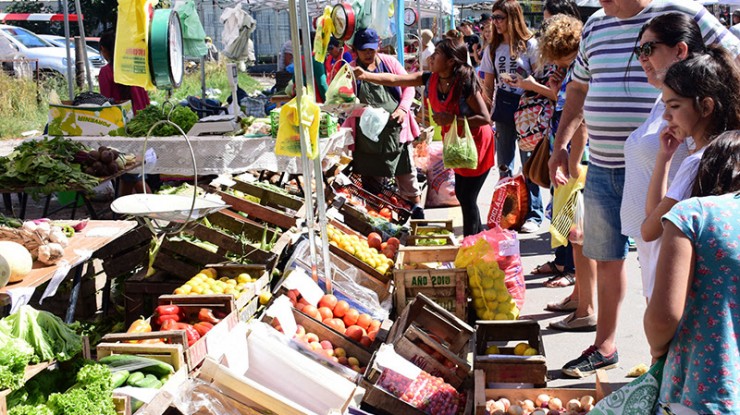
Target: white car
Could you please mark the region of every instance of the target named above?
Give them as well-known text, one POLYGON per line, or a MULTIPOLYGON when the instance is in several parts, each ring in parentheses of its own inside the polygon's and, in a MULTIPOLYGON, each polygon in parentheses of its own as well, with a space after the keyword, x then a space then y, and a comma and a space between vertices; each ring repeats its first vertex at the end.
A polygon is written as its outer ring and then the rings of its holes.
MULTIPOLYGON (((23 28, 7 25, 0 25, 0 38, 8 43, 11 48, 18 52, 16 54, 24 58, 38 60, 38 64, 39 70, 43 73, 63 76, 66 80, 67 70, 67 60, 65 48, 58 47, 48 41, 29 31, 23 28)), ((97 67, 93 63, 91 66, 91 73, 96 84, 99 70, 104 64, 97 67)), ((34 70, 36 66, 32 66, 34 70)))
MULTIPOLYGON (((90 46, 86 46, 87 55, 93 75, 96 76, 99 69, 106 65, 107 61, 102 56, 98 50, 90 46), (97 68, 97 71, 94 69, 97 68)), ((40 34, 38 36, 58 47, 65 48, 66 43, 64 36, 40 34)), ((76 45, 73 39, 70 39, 70 45, 74 52, 76 45)))

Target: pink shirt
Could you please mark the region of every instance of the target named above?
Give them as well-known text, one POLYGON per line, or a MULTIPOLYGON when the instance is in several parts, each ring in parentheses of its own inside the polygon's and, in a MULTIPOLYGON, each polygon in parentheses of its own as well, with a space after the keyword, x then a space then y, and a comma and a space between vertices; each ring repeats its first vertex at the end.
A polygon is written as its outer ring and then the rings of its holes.
POLYGON ((150 103, 149 97, 145 89, 135 86, 130 86, 119 84, 114 82, 112 62, 102 67, 99 73, 99 81, 100 91, 103 96, 114 99, 117 102, 131 100, 134 114, 138 111, 147 107, 150 103))

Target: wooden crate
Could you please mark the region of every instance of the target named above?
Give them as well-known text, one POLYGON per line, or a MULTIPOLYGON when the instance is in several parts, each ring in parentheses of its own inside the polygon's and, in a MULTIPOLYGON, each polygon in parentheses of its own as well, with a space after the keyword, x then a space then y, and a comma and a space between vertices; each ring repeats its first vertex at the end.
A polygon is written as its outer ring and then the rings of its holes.
POLYGON ((419 235, 425 231, 434 231, 445 230, 454 233, 453 221, 451 219, 443 220, 412 219, 409 224, 411 229, 411 235, 419 235))
POLYGON ((403 336, 394 342, 394 348, 397 353, 416 365, 416 366, 434 376, 440 377, 455 388, 459 388, 471 374, 471 367, 467 361, 444 347, 425 333, 412 324, 406 331, 403 336), (438 359, 445 360, 441 363, 438 359))
POLYGON ((141 415, 158 414, 164 413, 169 407, 177 393, 180 385, 188 379, 188 373, 187 368, 183 359, 183 351, 182 346, 176 344, 172 345, 146 344, 132 344, 100 343, 97 347, 97 355, 98 359, 106 356, 123 354, 126 355, 135 355, 159 360, 173 366, 175 372, 159 390, 155 397, 148 404, 144 404, 135 414, 141 415))
POLYGON ((125 323, 127 327, 141 316, 148 316, 153 314, 154 310, 158 304, 158 298, 164 294, 171 294, 174 290, 182 285, 183 281, 174 277, 167 273, 160 271, 147 278, 146 275, 146 268, 127 279, 124 283, 124 299, 125 323))
POLYGON ((435 302, 422 294, 418 294, 416 298, 405 307, 390 331, 387 343, 394 343, 406 334, 407 329, 413 325, 425 332, 438 343, 455 355, 466 361, 472 343, 475 343, 475 330, 462 320, 441 307, 435 302))
POLYGON ((547 371, 546 356, 538 322, 533 320, 518 320, 516 321, 478 321, 476 329, 476 341, 474 359, 474 369, 484 372, 486 383, 518 383, 531 384, 537 387, 544 387, 547 383, 547 371), (538 354, 531 356, 516 356, 513 352, 513 347, 499 347, 502 354, 490 355, 485 354, 486 348, 494 342, 512 343, 527 342, 532 347, 538 350, 538 354))
POLYGON ((146 227, 140 225, 115 240, 115 243, 108 244, 94 253, 93 256, 102 260, 102 265, 106 275, 109 280, 128 273, 141 266, 146 266, 148 259, 148 255, 151 243, 153 237, 151 231, 146 227))
POLYGON ((417 264, 444 262, 454 262, 459 248, 455 246, 437 246, 435 247, 407 247, 400 249, 393 272, 395 287, 395 305, 397 309, 401 309, 419 293, 424 294, 461 319, 466 319, 468 306, 467 296, 468 286, 467 270, 462 268, 435 269, 410 267, 421 267, 417 264))
MULTIPOLYGON (((307 333, 313 333, 317 335, 321 341, 326 340, 331 342, 335 349, 339 347, 343 348, 347 353, 347 357, 356 357, 360 363, 361 367, 366 367, 369 363, 372 356, 371 352, 357 343, 333 330, 327 326, 309 317, 295 309, 292 309, 293 315, 297 324, 303 326, 307 333)), ((312 352, 308 355, 317 360, 321 361, 333 370, 349 380, 353 382, 358 382, 363 375, 345 366, 322 357, 312 352)), ((273 319, 265 314, 261 320, 271 325, 273 319)))
MULTIPOLYGON (((353 255, 337 246, 329 244, 330 252, 359 269, 382 284, 387 286, 391 279, 390 271, 386 274, 382 274, 377 270, 353 255)), ((351 235, 355 235, 362 240, 367 240, 367 238, 361 234, 349 228, 345 225, 333 219, 330 222, 331 225, 345 233, 351 235)))
POLYGON ((258 203, 235 196, 222 190, 216 191, 231 208, 236 211, 246 213, 250 219, 263 221, 284 229, 288 229, 295 226, 298 219, 305 217, 305 207, 302 199, 296 197, 291 195, 285 195, 244 182, 236 180, 236 184, 232 188, 260 199, 258 203))
POLYGON ((490 389, 486 388, 486 376, 484 372, 480 370, 474 370, 474 376, 475 380, 474 397, 475 415, 487 415, 485 404, 488 400, 506 398, 513 402, 521 401, 527 399, 534 401, 539 394, 546 394, 552 397, 557 397, 565 404, 571 399, 579 399, 583 396, 588 395, 593 396, 596 403, 611 393, 611 390, 605 370, 596 370, 596 380, 595 389, 577 388, 543 388, 521 389, 490 389))

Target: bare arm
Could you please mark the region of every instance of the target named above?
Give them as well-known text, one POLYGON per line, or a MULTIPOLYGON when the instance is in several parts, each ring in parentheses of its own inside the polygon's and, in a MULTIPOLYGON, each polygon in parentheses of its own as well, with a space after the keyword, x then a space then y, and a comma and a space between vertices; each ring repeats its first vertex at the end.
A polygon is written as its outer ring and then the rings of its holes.
POLYGON ((490 114, 487 106, 485 103, 482 93, 480 91, 469 97, 466 101, 467 103, 476 115, 467 118, 470 127, 475 127, 486 126, 491 124, 490 114))
POLYGON ((678 201, 665 197, 667 190, 668 175, 673 155, 681 142, 673 136, 666 127, 660 134, 660 149, 656 157, 655 167, 649 184, 646 203, 646 217, 641 227, 641 233, 644 240, 649 242, 655 240, 660 237, 663 231, 663 227, 661 221, 662 216, 668 212, 678 201))
POLYGON ((493 101, 494 91, 496 86, 495 74, 486 73, 483 83, 483 94, 485 102, 489 102, 489 106, 493 101))
POLYGON ((644 327, 653 358, 659 358, 667 353, 670 343, 674 336, 684 311, 688 291, 693 279, 693 273, 695 261, 695 255, 691 241, 671 221, 666 221, 664 235, 656 269, 657 270, 653 295, 649 302, 644 318, 644 327))
POLYGON ((550 172, 551 181, 557 185, 563 184, 561 176, 558 181, 557 173, 558 169, 562 169, 566 181, 570 174, 568 168, 568 156, 567 145, 574 139, 575 133, 583 121, 583 108, 588 90, 588 84, 576 81, 573 81, 568 84, 566 92, 567 97, 556 136, 552 154, 548 163, 550 172))
POLYGON ((359 67, 355 67, 352 69, 357 80, 365 81, 385 86, 412 87, 423 85, 422 77, 423 73, 421 72, 417 72, 410 74, 377 73, 368 72, 359 67))
POLYGON ((532 91, 541 95, 553 101, 557 100, 557 91, 552 90, 551 88, 536 81, 531 75, 526 78, 522 78, 520 74, 516 74, 514 81, 508 84, 514 87, 523 89, 527 91, 532 91))
POLYGON ((569 168, 570 176, 574 178, 578 178, 580 174, 580 170, 579 170, 588 139, 587 127, 584 122, 582 122, 574 134, 571 144, 568 164, 569 168))

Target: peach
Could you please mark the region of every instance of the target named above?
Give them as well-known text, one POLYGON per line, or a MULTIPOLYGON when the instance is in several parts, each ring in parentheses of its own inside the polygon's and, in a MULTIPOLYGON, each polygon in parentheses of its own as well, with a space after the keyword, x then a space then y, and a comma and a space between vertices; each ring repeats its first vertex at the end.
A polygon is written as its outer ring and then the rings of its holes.
POLYGON ((304 336, 306 333, 305 327, 301 326, 303 325, 298 324, 296 330, 296 336, 304 336))
POLYGON ((348 337, 354 340, 359 342, 363 336, 366 336, 365 330, 363 329, 359 326, 355 325, 352 325, 346 328, 345 335, 348 337))
POLYGON ((338 301, 335 295, 327 294, 322 297, 318 303, 319 307, 326 307, 333 311, 333 310, 337 304, 338 301))
POLYGON ((329 318, 333 318, 334 317, 332 311, 329 307, 328 307, 323 306, 318 308, 318 312, 320 313, 322 321, 329 318))
POLYGON ((346 313, 343 318, 344 323, 348 327, 356 324, 359 317, 359 312, 355 309, 349 309, 346 313))
POLYGON ((369 314, 364 313, 359 315, 358 319, 356 324, 366 330, 368 330, 373 319, 372 318, 369 314))
POLYGON ((335 317, 341 318, 345 316, 345 315, 349 310, 350 308, 349 303, 343 300, 339 300, 333 309, 333 313, 335 317))
POLYGON ((319 341, 319 337, 314 333, 307 333, 305 336, 306 340, 310 343, 317 343, 317 345, 319 341))
POLYGON ((306 305, 303 309, 302 311, 307 315, 310 317, 315 319, 321 321, 321 315, 317 308, 314 306, 310 305, 306 305))
POLYGON ((320 344, 324 350, 332 350, 333 348, 333 346, 331 342, 327 340, 322 340, 321 342, 320 340, 320 344))

